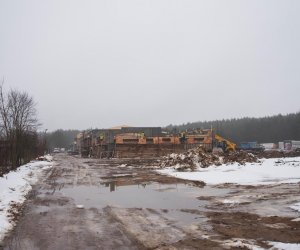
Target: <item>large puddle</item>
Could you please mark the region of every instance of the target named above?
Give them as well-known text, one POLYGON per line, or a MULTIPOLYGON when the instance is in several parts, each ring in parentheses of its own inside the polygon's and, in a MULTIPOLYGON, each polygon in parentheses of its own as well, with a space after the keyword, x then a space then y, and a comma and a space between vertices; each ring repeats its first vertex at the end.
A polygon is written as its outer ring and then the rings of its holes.
POLYGON ((228 193, 229 190, 214 188, 206 186, 201 188, 186 184, 162 184, 156 183, 121 186, 117 186, 115 182, 110 182, 96 186, 79 186, 63 188, 61 191, 64 196, 73 198, 76 204, 81 204, 88 208, 94 207, 98 208, 102 208, 106 206, 111 206, 127 208, 141 208, 164 209, 198 209, 206 205, 206 201, 198 200, 197 197, 202 196, 222 196, 228 193))
POLYGON ((135 185, 117 186, 115 182, 110 182, 96 186, 79 186, 64 188, 61 191, 63 195, 74 199, 76 205, 82 205, 86 208, 103 208, 107 206, 126 208, 143 208, 154 209, 161 212, 166 218, 173 219, 183 224, 191 223, 196 220, 204 220, 206 219, 202 216, 192 211, 206 211, 205 206, 208 202, 204 200, 196 199, 200 196, 222 196, 227 194, 230 190, 214 188, 207 186, 201 188, 186 184, 163 184, 155 183, 135 185))

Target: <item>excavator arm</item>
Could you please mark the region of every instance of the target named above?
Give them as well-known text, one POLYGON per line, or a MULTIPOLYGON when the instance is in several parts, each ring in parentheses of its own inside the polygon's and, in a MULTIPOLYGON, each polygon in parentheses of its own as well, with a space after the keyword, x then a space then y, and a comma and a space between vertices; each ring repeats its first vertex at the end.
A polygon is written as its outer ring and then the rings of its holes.
POLYGON ((226 146, 225 151, 236 151, 236 146, 238 146, 234 143, 216 134, 215 135, 214 137, 216 141, 220 143, 224 143, 226 146))

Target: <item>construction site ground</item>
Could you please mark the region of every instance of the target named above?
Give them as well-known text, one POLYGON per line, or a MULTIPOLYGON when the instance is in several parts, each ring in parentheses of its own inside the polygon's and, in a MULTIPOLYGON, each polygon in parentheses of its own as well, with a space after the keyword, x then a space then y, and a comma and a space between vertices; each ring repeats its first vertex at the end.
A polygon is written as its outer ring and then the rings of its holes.
POLYGON ((288 184, 257 186, 245 186, 230 184, 224 184, 216 186, 209 186, 200 181, 196 182, 182 180, 158 174, 152 167, 155 159, 115 159, 111 160, 85 159, 64 154, 57 154, 54 158, 53 167, 44 171, 43 178, 35 185, 23 207, 21 214, 15 218, 19 222, 0 248, 7 249, 250 249, 254 245, 262 249, 268 249, 272 247, 272 242, 293 243, 300 243, 300 227, 299 212, 287 208, 286 204, 300 200, 300 189, 299 184, 288 184), (237 197, 244 198, 244 202, 236 204, 232 201, 237 197))

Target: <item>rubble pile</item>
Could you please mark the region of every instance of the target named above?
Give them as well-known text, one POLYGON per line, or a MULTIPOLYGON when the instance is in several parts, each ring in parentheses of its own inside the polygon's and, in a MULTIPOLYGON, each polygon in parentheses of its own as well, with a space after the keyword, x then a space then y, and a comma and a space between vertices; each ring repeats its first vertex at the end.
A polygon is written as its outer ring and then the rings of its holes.
POLYGON ((228 164, 236 162, 242 165, 243 165, 246 163, 259 162, 258 157, 253 154, 248 152, 242 151, 235 151, 237 152, 232 152, 228 154, 223 154, 223 162, 224 164, 228 164))
POLYGON ((204 168, 208 167, 212 165, 219 166, 223 164, 239 163, 239 164, 243 165, 248 162, 258 162, 258 158, 254 155, 250 153, 239 151, 241 152, 223 153, 216 153, 208 152, 201 147, 197 147, 199 148, 191 149, 184 153, 178 154, 173 153, 167 156, 162 157, 159 161, 159 167, 163 168, 166 167, 174 167, 178 171, 193 171, 200 167, 204 168))

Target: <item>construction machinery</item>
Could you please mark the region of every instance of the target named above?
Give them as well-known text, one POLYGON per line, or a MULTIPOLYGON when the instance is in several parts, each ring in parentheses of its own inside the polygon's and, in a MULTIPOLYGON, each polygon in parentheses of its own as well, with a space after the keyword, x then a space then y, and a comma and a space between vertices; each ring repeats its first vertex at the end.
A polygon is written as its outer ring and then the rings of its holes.
POLYGON ((225 152, 237 151, 236 150, 237 145, 234 143, 224 138, 217 134, 215 134, 214 137, 214 146, 218 148, 223 148, 221 149, 225 152))

